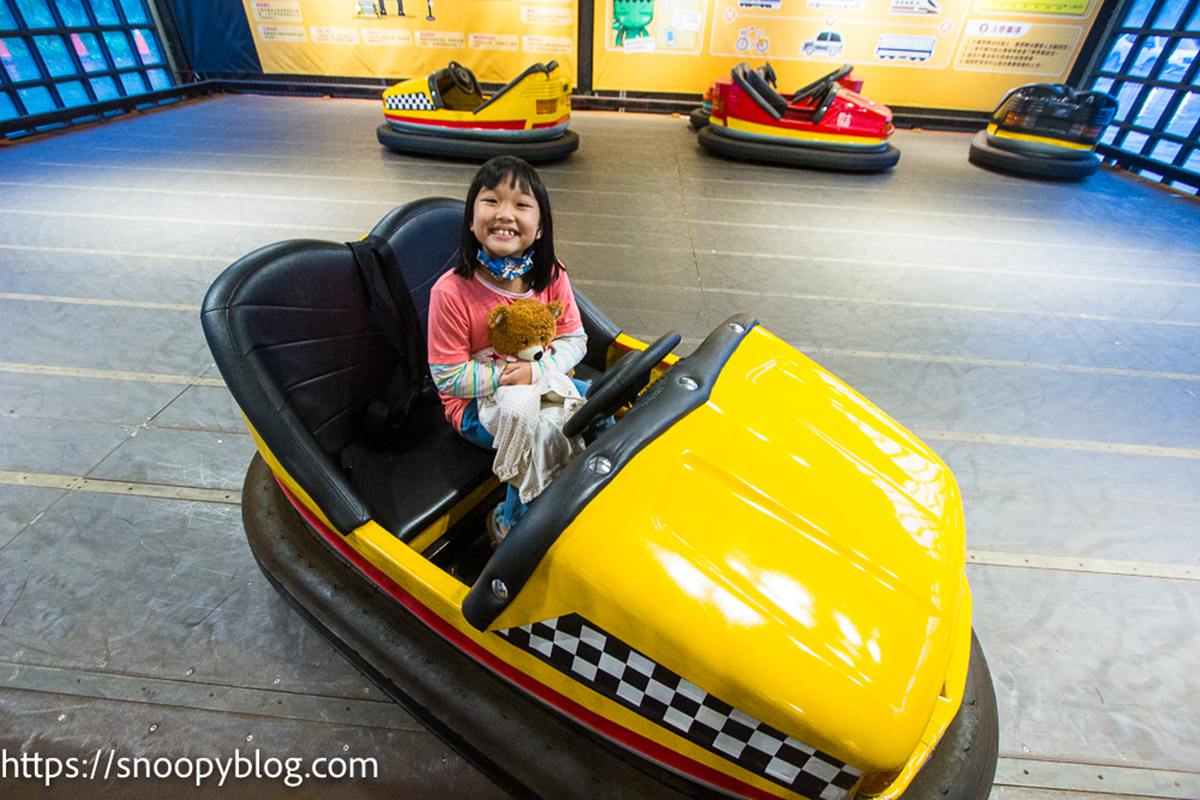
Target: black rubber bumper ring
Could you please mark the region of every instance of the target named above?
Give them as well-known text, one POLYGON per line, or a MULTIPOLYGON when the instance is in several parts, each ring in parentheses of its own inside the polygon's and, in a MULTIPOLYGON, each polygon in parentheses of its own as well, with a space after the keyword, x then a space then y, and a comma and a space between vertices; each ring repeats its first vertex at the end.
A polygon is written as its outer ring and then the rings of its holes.
POLYGON ((988 140, 986 130, 981 130, 974 137, 970 147, 969 161, 977 166, 1022 176, 1054 180, 1080 180, 1094 174, 1102 161, 1095 153, 1086 158, 1057 158, 1007 150, 992 145, 988 140))
POLYGON ((899 161, 900 151, 889 143, 883 151, 862 151, 837 150, 736 139, 714 133, 710 125, 700 130, 698 140, 701 146, 719 156, 791 166, 846 172, 879 172, 891 168, 899 161))
POLYGON ((383 145, 400 153, 447 157, 483 161, 502 155, 512 155, 531 163, 539 163, 563 159, 579 148, 579 135, 569 129, 558 139, 530 142, 481 140, 399 132, 385 122, 377 127, 377 139, 383 145))

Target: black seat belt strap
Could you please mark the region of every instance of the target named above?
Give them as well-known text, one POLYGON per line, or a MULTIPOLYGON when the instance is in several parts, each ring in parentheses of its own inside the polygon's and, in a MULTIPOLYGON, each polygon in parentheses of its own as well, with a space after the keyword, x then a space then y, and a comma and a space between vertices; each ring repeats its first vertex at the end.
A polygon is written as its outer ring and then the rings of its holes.
POLYGON ((359 241, 347 243, 353 253, 360 276, 368 295, 370 315, 399 356, 400 363, 388 386, 386 401, 375 401, 368 410, 367 421, 368 433, 377 435, 385 432, 388 426, 401 425, 419 396, 432 389, 432 379, 428 368, 424 333, 421 329, 418 314, 400 268, 387 241, 381 237, 371 236, 359 241))

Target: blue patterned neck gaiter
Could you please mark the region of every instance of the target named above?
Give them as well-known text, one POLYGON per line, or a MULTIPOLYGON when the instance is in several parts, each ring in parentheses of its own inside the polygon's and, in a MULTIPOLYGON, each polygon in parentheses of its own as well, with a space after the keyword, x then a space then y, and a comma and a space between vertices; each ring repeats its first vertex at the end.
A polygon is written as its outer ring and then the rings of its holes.
POLYGON ((477 253, 477 262, 484 267, 494 276, 502 280, 508 281, 523 276, 532 269, 534 248, 530 247, 522 256, 512 256, 497 258, 493 258, 487 255, 481 247, 477 253))

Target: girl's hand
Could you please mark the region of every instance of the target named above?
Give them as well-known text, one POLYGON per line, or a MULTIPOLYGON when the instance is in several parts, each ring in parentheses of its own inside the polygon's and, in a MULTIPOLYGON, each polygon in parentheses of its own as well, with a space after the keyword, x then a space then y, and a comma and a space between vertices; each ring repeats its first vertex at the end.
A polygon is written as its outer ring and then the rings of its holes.
POLYGON ((520 361, 506 363, 504 371, 500 377, 500 385, 504 386, 509 385, 527 385, 532 383, 532 368, 530 362, 520 361))

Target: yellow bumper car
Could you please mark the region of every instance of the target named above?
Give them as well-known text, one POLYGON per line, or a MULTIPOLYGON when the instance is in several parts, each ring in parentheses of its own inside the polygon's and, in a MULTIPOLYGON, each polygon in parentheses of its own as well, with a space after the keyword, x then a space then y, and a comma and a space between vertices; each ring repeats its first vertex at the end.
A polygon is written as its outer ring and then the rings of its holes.
POLYGON ((473 72, 455 61, 425 78, 410 79, 390 87, 381 95, 385 120, 376 130, 380 143, 398 152, 485 160, 498 155, 514 155, 532 163, 562 159, 579 147, 579 136, 568 128, 570 120, 570 85, 557 74, 557 62, 535 63, 495 93, 485 97, 473 72))
POLYGON ((685 359, 670 355, 677 333, 647 345, 621 332, 585 296, 578 297, 590 346, 577 374, 594 379, 586 404, 567 424, 584 433, 589 448, 538 498, 495 552, 488 546, 484 518, 502 492, 491 473, 492 455, 465 442, 444 421, 438 399, 424 391, 423 342, 430 285, 454 258, 464 208, 460 201, 430 198, 393 211, 362 241, 348 245, 302 240, 267 246, 239 260, 213 283, 202 309, 208 345, 259 447, 244 484, 243 516, 252 551, 269 579, 316 627, 388 692, 513 794, 551 797, 986 798, 997 758, 996 702, 984 655, 973 634, 960 495, 951 472, 931 450, 858 393, 745 315, 728 318, 685 359), (407 397, 400 419, 389 414, 385 436, 366 429, 370 410, 386 395, 407 397), (623 408, 614 426, 592 424, 623 408))

